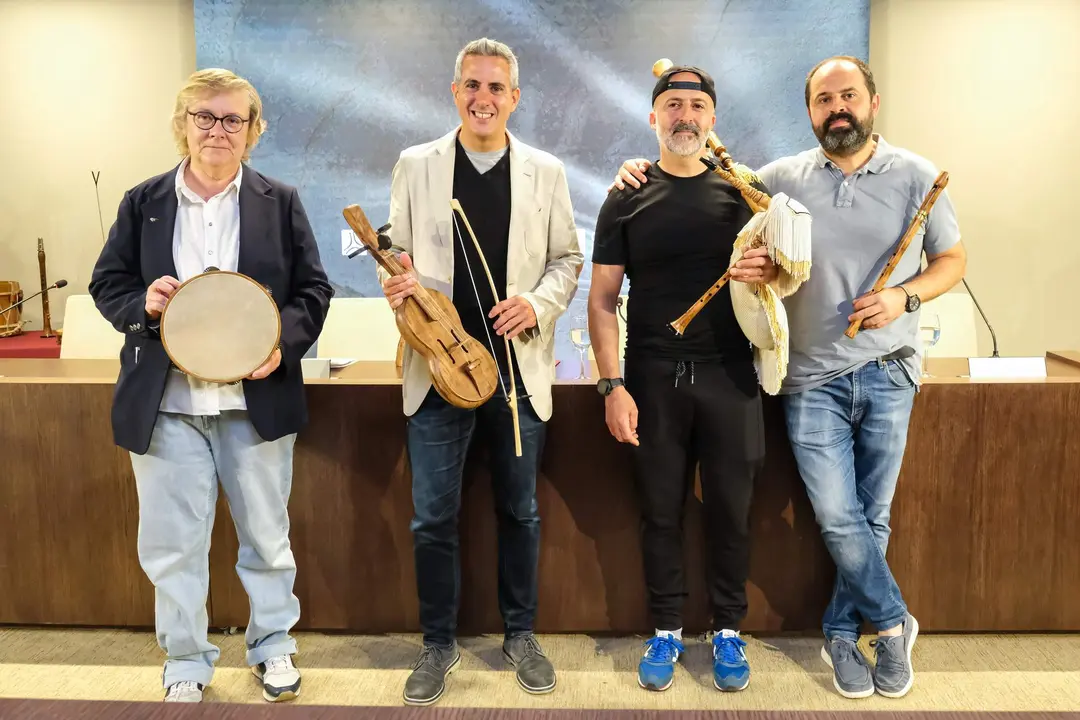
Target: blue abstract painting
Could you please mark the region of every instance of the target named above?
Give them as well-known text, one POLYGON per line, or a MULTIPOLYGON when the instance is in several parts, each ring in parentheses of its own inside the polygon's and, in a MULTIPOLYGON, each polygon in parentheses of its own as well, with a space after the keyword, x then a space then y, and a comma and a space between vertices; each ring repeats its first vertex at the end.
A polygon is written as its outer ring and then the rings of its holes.
POLYGON ((806 72, 824 57, 842 53, 868 59, 869 0, 389 0, 194 0, 198 68, 225 67, 251 80, 263 98, 268 127, 250 162, 259 170, 298 187, 318 239, 324 264, 338 297, 380 297, 372 258, 342 256, 343 207, 358 203, 377 227, 388 217, 391 170, 402 149, 440 137, 459 123, 450 90, 457 52, 469 41, 486 36, 509 44, 520 61, 521 102, 508 128, 525 142, 555 154, 565 165, 586 263, 572 307, 559 321, 557 357, 576 366, 576 354, 567 337, 570 316, 583 313, 589 287, 593 227, 607 188, 622 161, 634 157, 658 157, 657 140, 648 123, 653 63, 660 58, 701 66, 715 77, 718 98, 716 132, 736 160, 755 168, 771 160, 816 145, 802 96, 806 72))

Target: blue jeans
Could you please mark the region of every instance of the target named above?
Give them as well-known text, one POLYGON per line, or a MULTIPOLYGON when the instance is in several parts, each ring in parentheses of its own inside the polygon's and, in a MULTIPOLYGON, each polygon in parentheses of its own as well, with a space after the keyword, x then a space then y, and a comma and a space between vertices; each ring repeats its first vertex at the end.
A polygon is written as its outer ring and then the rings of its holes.
POLYGON ((540 522, 536 492, 536 478, 547 426, 536 415, 527 399, 518 401, 522 456, 516 458, 511 412, 500 391, 481 407, 469 411, 450 405, 432 388, 418 410, 407 421, 407 443, 412 476, 414 516, 410 526, 413 534, 420 621, 425 643, 448 647, 455 641, 461 582, 458 528, 463 469, 473 434, 478 434, 487 450, 498 528, 498 599, 507 638, 532 632, 537 607, 540 522))
POLYGON ((138 555, 140 564, 155 589, 155 620, 158 643, 168 656, 162 677, 164 687, 186 680, 209 686, 220 651, 207 637, 208 616, 206 606, 209 583, 209 551, 220 482, 226 496, 240 544, 236 570, 250 601, 250 618, 246 629, 247 663, 254 666, 273 657, 298 652, 290 631, 300 617, 300 604, 293 591, 297 571, 289 537, 290 524, 287 507, 291 489, 295 434, 270 442, 261 440, 244 411, 227 411, 218 416, 193 416, 159 412, 146 455, 131 454, 139 502, 138 555))
POLYGON ((793 453, 812 504, 826 546, 838 569, 834 590, 823 619, 825 637, 858 638, 862 618, 881 631, 902 623, 908 610, 886 560, 891 505, 905 450, 908 424, 916 387, 898 360, 873 361, 818 388, 784 396, 786 422, 793 453))

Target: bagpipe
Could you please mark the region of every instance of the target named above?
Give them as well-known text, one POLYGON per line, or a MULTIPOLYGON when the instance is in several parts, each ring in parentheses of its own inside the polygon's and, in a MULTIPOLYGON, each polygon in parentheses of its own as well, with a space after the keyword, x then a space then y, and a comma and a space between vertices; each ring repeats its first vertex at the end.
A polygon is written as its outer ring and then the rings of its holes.
MULTIPOLYGON (((811 215, 805 207, 782 193, 771 196, 751 184, 756 178, 750 169, 735 162, 714 131, 710 129, 705 143, 712 157, 703 156, 699 159, 713 172, 719 175, 739 191, 753 215, 737 236, 727 271, 694 302, 683 315, 668 324, 672 331, 681 336, 692 321, 730 280, 731 270, 747 250, 759 247, 767 247, 769 256, 779 270, 778 279, 771 284, 733 282, 729 292, 739 326, 754 348, 754 362, 761 385, 770 394, 777 394, 787 371, 789 334, 786 313, 781 300, 795 292, 811 275, 811 215)), ((653 64, 653 74, 658 77, 674 64, 668 59, 662 59, 653 64)))

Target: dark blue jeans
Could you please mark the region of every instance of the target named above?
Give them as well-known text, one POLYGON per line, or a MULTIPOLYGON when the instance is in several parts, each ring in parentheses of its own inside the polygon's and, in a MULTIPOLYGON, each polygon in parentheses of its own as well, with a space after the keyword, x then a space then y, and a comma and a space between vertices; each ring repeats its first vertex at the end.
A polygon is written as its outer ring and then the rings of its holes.
POLYGON ((450 406, 433 388, 407 425, 407 444, 412 473, 414 516, 410 526, 414 536, 414 550, 420 621, 425 643, 449 647, 455 640, 461 583, 458 528, 463 468, 472 437, 477 434, 487 449, 498 527, 498 596, 506 637, 532 632, 537 607, 540 524, 536 494, 536 476, 547 429, 527 399, 518 401, 522 456, 516 458, 511 412, 499 390, 488 402, 472 411, 450 406))

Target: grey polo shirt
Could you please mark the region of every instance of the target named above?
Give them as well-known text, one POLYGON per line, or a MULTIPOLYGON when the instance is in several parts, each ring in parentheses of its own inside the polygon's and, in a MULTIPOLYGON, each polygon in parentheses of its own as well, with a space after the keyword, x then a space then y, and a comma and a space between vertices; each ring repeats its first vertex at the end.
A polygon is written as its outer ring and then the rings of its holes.
MULTIPOLYGON (((876 133, 877 147, 868 163, 848 177, 827 158, 820 147, 769 163, 758 173, 771 193, 782 192, 806 206, 812 215, 811 238, 812 267, 809 280, 784 301, 790 332, 790 362, 781 394, 800 392, 817 387, 909 344, 918 353, 905 361, 912 377, 917 381, 921 374, 918 312, 905 313, 884 328, 860 331, 853 340, 844 335, 855 299, 870 291, 937 177, 938 171, 929 161, 909 151, 891 146, 876 133)), ((920 274, 922 253, 937 254, 954 246, 960 239, 959 225, 947 190, 939 196, 929 216, 886 283, 888 287, 899 285, 920 274)))

